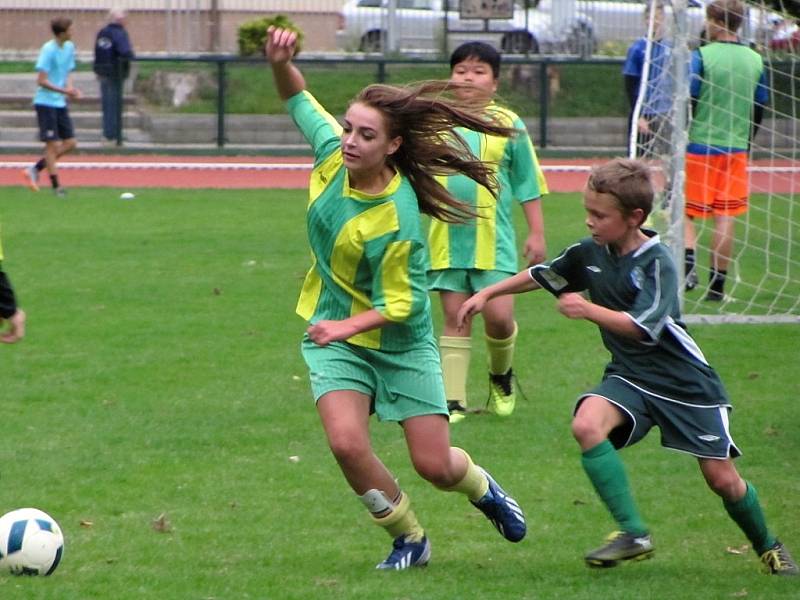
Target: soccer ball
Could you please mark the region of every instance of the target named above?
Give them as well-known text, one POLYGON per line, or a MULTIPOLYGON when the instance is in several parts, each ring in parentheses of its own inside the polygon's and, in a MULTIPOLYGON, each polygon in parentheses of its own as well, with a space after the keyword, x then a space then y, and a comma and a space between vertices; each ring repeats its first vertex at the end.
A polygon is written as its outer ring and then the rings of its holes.
POLYGON ((23 508, 6 513, 0 519, 0 570, 6 570, 17 575, 50 575, 55 571, 62 557, 64 545, 63 535, 57 522, 43 511, 33 508, 23 508))

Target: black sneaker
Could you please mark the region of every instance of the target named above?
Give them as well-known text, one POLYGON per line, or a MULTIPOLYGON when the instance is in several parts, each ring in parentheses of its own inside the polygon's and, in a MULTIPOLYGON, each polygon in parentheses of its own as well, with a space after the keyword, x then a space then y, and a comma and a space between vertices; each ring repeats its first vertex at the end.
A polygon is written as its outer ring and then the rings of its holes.
POLYGON ((591 552, 585 556, 586 563, 591 567, 614 567, 623 561, 632 560, 643 560, 651 558, 654 552, 651 536, 647 534, 639 537, 629 532, 616 531, 608 536, 605 545, 591 552))
POLYGON ((764 565, 766 571, 771 574, 785 576, 795 576, 800 575, 800 568, 787 550, 780 541, 776 540, 775 544, 768 550, 761 555, 761 560, 764 565))
POLYGON ((720 291, 712 289, 709 289, 704 299, 705 301, 714 302, 722 302, 724 298, 724 293, 720 291))

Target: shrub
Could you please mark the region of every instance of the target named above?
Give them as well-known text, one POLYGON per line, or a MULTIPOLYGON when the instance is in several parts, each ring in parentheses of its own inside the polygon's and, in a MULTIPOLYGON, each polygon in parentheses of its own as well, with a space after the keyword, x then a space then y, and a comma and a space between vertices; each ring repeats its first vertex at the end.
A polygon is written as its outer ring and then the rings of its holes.
POLYGON ((301 49, 304 36, 302 32, 289 18, 284 15, 279 14, 271 17, 265 17, 245 22, 238 29, 238 44, 240 56, 249 56, 264 53, 264 47, 266 39, 266 34, 268 27, 273 26, 291 30, 297 32, 297 36, 296 54, 301 49))

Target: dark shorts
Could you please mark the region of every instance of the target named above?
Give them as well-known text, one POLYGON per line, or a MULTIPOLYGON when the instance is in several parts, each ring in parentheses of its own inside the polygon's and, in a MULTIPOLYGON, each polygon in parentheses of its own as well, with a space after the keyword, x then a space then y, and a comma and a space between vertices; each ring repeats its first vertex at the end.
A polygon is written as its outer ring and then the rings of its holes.
POLYGON ((63 140, 74 138, 74 131, 72 122, 67 107, 60 108, 35 104, 39 129, 40 140, 44 142, 63 140))
POLYGON ((617 449, 630 446, 641 440, 654 425, 661 429, 661 446, 690 454, 700 458, 724 459, 729 457, 734 458, 741 454, 731 438, 728 418, 731 407, 727 405, 702 406, 686 404, 653 394, 627 380, 615 376, 608 378, 579 398, 575 408, 575 412, 587 396, 599 396, 616 406, 628 418, 626 423, 612 430, 608 438, 617 449))
POLYGON ((4 272, 0 269, 0 318, 8 318, 14 315, 17 309, 15 296, 10 282, 4 272))

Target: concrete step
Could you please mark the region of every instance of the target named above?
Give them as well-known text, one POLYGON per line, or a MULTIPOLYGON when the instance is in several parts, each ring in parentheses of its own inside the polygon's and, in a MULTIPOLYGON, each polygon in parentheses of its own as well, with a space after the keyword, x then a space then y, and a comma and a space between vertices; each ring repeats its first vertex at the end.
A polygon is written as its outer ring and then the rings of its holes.
MULTIPOLYGON (((29 73, 0 74, 0 89, 2 89, 4 94, 28 95, 32 97, 38 86, 36 82, 37 78, 37 74, 33 70, 29 73)), ((72 73, 73 85, 85 94, 98 93, 99 86, 96 75, 92 72, 82 71, 72 73)))
MULTIPOLYGON (((0 110, 0 130, 19 127, 35 127, 37 123, 35 112, 31 109, 25 110, 0 110)), ((71 118, 76 129, 80 129, 96 127, 102 122, 102 111, 86 111, 70 111, 71 118)), ((136 111, 126 111, 123 115, 123 124, 124 128, 141 128, 142 118, 140 113, 136 111)))
MULTIPOLYGON (((4 146, 11 142, 32 143, 41 146, 42 142, 39 142, 39 132, 38 127, 17 127, 13 128, 4 128, 0 129, 0 141, 4 146)), ((98 128, 94 129, 86 129, 76 128, 75 134, 79 144, 86 142, 100 142, 102 139, 102 130, 98 128)), ((139 129, 125 129, 123 134, 126 139, 132 142, 150 142, 150 135, 146 132, 139 129)))
MULTIPOLYGON (((0 110, 17 110, 28 109, 33 110, 33 93, 25 95, 4 93, 0 93, 0 110)), ((89 95, 77 100, 70 101, 69 106, 71 113, 85 110, 94 111, 101 109, 101 100, 99 95, 89 95)), ((130 95, 123 96, 123 106, 130 107, 136 106, 137 102, 137 97, 130 95)))

